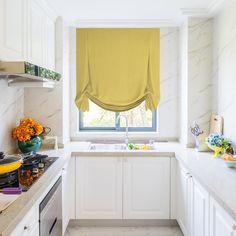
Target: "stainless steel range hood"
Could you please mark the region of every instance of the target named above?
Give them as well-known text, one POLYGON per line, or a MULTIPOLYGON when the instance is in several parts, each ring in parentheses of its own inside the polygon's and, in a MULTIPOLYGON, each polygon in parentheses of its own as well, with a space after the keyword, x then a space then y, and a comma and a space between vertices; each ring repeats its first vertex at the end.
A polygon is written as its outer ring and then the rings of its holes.
POLYGON ((12 62, 6 62, 0 61, 0 79, 7 79, 8 81, 8 86, 25 87, 33 87, 52 88, 54 87, 56 82, 60 81, 61 77, 62 76, 58 73, 47 69, 24 61, 12 62))

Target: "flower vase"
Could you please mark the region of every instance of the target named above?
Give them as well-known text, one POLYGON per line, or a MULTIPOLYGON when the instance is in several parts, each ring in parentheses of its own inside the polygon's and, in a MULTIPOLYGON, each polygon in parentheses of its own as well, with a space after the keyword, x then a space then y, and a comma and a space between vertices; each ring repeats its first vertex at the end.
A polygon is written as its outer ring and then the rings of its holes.
POLYGON ((35 153, 41 148, 42 144, 42 137, 40 136, 35 136, 35 137, 28 141, 18 141, 18 146, 21 152, 24 153, 34 152, 35 153))

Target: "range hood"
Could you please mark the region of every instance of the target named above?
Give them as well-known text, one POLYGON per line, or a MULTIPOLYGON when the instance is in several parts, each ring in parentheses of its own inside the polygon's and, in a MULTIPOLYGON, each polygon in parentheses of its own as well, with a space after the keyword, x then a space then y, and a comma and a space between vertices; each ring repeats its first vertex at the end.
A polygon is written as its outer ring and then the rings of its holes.
POLYGON ((60 81, 61 77, 62 76, 58 73, 47 69, 24 61, 12 62, 6 62, 0 61, 0 79, 7 79, 8 81, 8 86, 23 87, 38 87, 53 88, 56 82, 60 81))

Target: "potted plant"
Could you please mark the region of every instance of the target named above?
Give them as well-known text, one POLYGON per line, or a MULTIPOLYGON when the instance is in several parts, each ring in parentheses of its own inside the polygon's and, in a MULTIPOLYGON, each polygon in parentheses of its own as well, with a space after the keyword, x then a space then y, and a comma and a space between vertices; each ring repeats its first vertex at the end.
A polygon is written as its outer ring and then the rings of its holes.
POLYGON ((226 153, 233 154, 234 154, 234 149, 232 145, 232 141, 230 139, 226 138, 223 136, 216 133, 212 133, 214 134, 210 134, 207 138, 207 143, 209 147, 210 148, 215 152, 214 155, 214 157, 217 157, 224 152, 226 153))
POLYGON ((13 139, 17 140, 18 142, 18 146, 21 152, 24 153, 32 152, 36 152, 41 148, 42 142, 42 135, 44 131, 44 127, 33 119, 31 118, 24 118, 20 123, 18 126, 13 129, 12 134, 13 139))

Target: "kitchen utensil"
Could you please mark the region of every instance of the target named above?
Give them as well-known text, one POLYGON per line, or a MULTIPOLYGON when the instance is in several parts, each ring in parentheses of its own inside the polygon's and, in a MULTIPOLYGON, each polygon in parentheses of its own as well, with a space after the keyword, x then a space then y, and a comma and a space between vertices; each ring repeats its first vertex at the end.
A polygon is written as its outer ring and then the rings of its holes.
POLYGON ((21 194, 22 192, 22 188, 18 187, 13 187, 15 188, 6 188, 0 189, 0 193, 1 192, 4 194, 21 194))
POLYGON ((191 129, 190 130, 192 134, 196 137, 203 133, 203 131, 201 131, 199 125, 195 122, 194 126, 189 128, 191 129))
POLYGON ((222 135, 223 133, 223 117, 219 115, 215 114, 212 114, 210 122, 210 134, 213 133, 217 133, 222 135))
POLYGON ((2 152, 0 152, 0 174, 4 174, 10 172, 11 172, 18 169, 22 164, 22 157, 19 155, 4 155, 4 153, 2 152))

